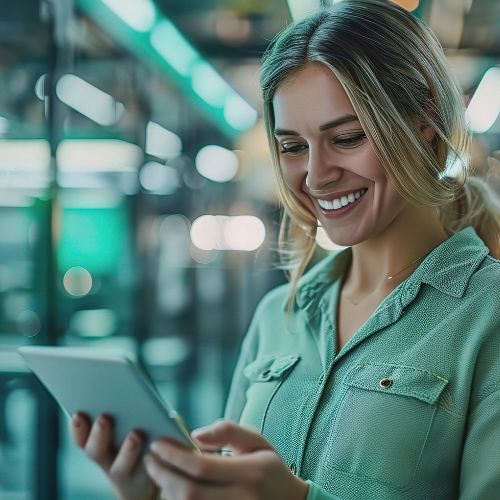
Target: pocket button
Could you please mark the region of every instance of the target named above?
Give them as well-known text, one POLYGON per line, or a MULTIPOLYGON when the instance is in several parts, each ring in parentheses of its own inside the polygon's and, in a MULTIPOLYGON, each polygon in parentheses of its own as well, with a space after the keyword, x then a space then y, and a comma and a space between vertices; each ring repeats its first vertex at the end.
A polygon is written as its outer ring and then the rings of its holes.
POLYGON ((295 463, 291 463, 289 467, 293 475, 294 474, 295 476, 296 472, 296 465, 295 463))
POLYGON ((270 369, 266 369, 266 370, 262 372, 260 376, 262 377, 260 378, 266 378, 271 372, 271 370, 270 369))
POLYGON ((391 379, 387 378, 384 378, 379 381, 379 386, 384 389, 388 388, 392 386, 393 382, 391 379))

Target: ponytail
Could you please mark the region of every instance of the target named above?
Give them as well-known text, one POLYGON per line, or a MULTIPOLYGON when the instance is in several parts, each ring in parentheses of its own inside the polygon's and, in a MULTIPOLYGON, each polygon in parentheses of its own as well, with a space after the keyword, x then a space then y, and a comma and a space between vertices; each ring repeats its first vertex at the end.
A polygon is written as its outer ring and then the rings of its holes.
POLYGON ((453 178, 447 177, 446 181, 457 184, 456 194, 452 200, 439 208, 441 222, 446 230, 452 234, 469 225, 473 226, 476 232, 490 250, 490 254, 497 259, 500 259, 500 199, 484 179, 474 176, 469 176, 463 184, 453 178))

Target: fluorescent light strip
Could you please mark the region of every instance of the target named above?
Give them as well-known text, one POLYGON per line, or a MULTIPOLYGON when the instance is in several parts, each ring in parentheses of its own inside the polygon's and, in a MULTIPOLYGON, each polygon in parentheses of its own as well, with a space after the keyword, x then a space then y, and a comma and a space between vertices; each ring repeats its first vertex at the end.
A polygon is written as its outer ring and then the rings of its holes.
POLYGON ((61 77, 57 83, 56 88, 56 93, 59 99, 64 103, 88 118, 101 125, 106 126, 112 125, 118 121, 123 114, 125 109, 122 103, 116 101, 113 97, 97 88, 76 75, 66 74, 61 77))
POLYGON ((245 130, 251 127, 256 123, 258 115, 256 110, 234 91, 223 77, 207 62, 203 59, 178 30, 169 20, 163 18, 150 33, 150 40, 151 44, 162 58, 178 73, 191 88, 195 94, 211 107, 222 110, 224 118, 231 127, 236 130, 245 130))
POLYGON ((59 144, 56 155, 58 164, 61 172, 83 172, 87 173, 98 172, 135 172, 141 164, 143 160, 143 154, 141 148, 137 145, 120 140, 102 139, 66 139, 59 144))
MULTIPOLYGON (((251 128, 257 122, 258 112, 244 99, 239 95, 211 65, 207 63, 170 20, 160 15, 154 8, 153 0, 76 0, 76 3, 112 36, 140 58, 145 58, 170 77, 194 98, 199 107, 226 133, 233 136, 238 132, 251 128), (154 21, 151 13, 146 16, 147 21, 138 22, 134 16, 142 16, 140 5, 148 12, 155 12, 154 21)), ((78 112, 88 113, 88 108, 78 105, 78 112)), ((112 119, 97 117, 108 124, 112 119)), ((117 111, 122 111, 119 103, 117 103, 117 111)))
POLYGON ((178 135, 168 130, 154 122, 150 121, 146 127, 146 153, 153 156, 164 159, 177 156, 182 152, 182 141, 178 135))
POLYGON ((156 12, 153 3, 149 0, 102 0, 110 9, 133 29, 140 32, 147 32, 154 26, 156 19, 156 12))

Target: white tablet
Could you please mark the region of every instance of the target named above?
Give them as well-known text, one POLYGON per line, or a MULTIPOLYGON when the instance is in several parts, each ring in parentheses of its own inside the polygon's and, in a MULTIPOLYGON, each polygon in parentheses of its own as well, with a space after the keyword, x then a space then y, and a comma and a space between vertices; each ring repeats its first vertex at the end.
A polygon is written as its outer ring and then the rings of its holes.
POLYGON ((178 414, 164 403, 152 384, 138 366, 125 357, 117 355, 102 354, 83 348, 37 346, 24 346, 17 350, 30 368, 61 406, 70 416, 79 411, 86 414, 93 420, 101 414, 108 414, 114 419, 115 431, 114 437, 116 446, 121 443, 129 431, 138 429, 146 433, 146 445, 158 437, 167 437, 177 440, 189 448, 199 452, 198 447, 191 438, 189 431, 178 414))

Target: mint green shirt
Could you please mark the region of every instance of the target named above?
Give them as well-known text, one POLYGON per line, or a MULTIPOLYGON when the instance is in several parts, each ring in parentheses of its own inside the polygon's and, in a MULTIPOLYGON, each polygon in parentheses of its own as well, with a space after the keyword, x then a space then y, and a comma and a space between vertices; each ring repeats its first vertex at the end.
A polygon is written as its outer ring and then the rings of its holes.
POLYGON ((336 310, 343 276, 351 257, 351 248, 335 253, 321 261, 302 278, 293 314, 287 319, 284 307, 289 285, 281 286, 268 293, 259 304, 241 348, 224 417, 256 429, 266 437, 293 472, 310 483, 307 500, 359 499, 402 500, 453 499, 482 500, 500 498, 500 261, 490 256, 487 248, 472 227, 467 227, 433 249, 414 272, 385 298, 372 315, 340 351, 336 353, 336 310))

